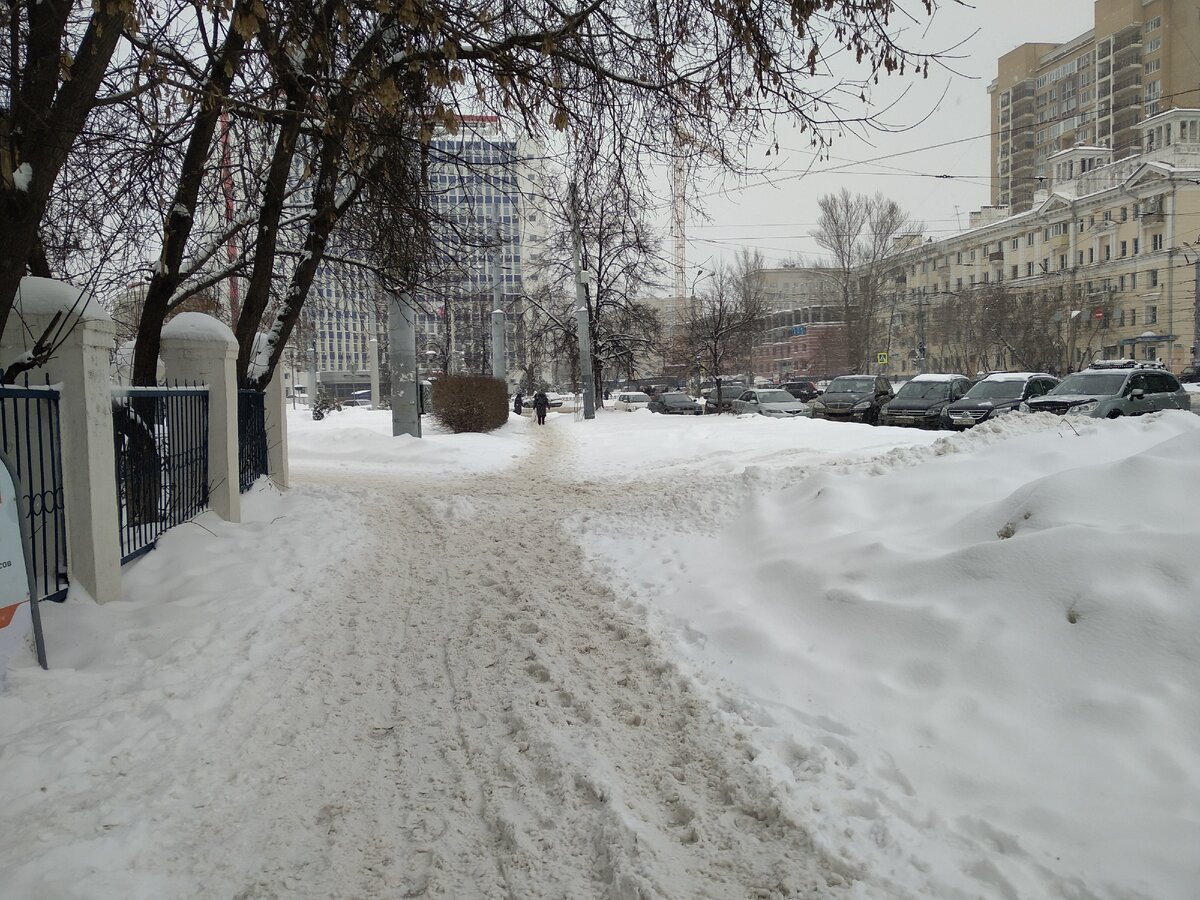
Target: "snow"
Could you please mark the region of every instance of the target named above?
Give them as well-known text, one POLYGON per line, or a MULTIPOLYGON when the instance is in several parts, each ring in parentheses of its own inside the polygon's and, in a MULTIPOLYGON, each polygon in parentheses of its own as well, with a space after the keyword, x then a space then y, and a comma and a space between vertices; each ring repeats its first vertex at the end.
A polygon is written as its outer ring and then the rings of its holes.
POLYGON ((31 164, 28 162, 22 162, 12 173, 14 187, 23 192, 28 192, 32 181, 33 171, 31 164))
POLYGON ((1186 900, 1200 881, 1200 604, 1200 524, 1179 513, 1200 488, 1200 417, 1179 412, 1105 422, 1015 414, 956 435, 799 419, 600 412, 592 423, 552 411, 544 428, 519 415, 493 435, 444 435, 392 439, 389 412, 349 409, 314 423, 305 410, 288 411, 294 490, 246 494, 239 526, 207 514, 166 534, 155 551, 124 569, 125 600, 98 607, 76 591, 65 605, 43 604, 51 672, 18 660, 0 700, 0 897, 740 897, 1186 900))
POLYGON ((522 458, 530 450, 526 433, 533 420, 510 413, 508 425, 491 434, 455 434, 444 433, 430 415, 422 417, 423 436, 419 439, 406 435, 392 437, 391 411, 346 406, 340 411, 327 413, 324 419, 315 422, 306 408, 288 409, 289 458, 293 468, 300 473, 313 468, 404 475, 427 475, 480 474, 497 471, 522 458))
POLYGON ((93 298, 87 290, 61 281, 34 276, 26 276, 22 279, 13 305, 21 315, 51 316, 59 312, 85 320, 109 321, 111 316, 93 298))
POLYGON ((912 382, 946 382, 966 377, 958 374, 934 373, 924 373, 913 376, 910 380, 912 382))
POLYGON ((204 313, 194 312, 184 312, 176 315, 163 326, 161 334, 163 339, 219 343, 236 345, 237 341, 230 327, 214 317, 204 313))

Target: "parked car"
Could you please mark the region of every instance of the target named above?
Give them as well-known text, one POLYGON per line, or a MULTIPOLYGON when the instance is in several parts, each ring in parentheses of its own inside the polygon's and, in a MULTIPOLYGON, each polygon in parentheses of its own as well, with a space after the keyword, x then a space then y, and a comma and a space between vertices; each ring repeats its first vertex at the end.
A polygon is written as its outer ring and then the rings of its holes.
POLYGON ((1191 397, 1174 375, 1154 364, 1139 363, 1133 360, 1096 361, 1085 370, 1067 376, 1053 389, 1042 397, 1030 399, 1019 407, 1023 411, 1114 418, 1171 409, 1191 410, 1191 397))
POLYGON ((652 399, 648 394, 640 392, 622 392, 617 395, 614 408, 621 411, 632 411, 646 408, 652 399))
POLYGON ((652 412, 673 415, 702 415, 706 409, 703 401, 698 401, 683 392, 666 392, 658 394, 646 407, 652 412))
POLYGON ((351 398, 340 402, 343 407, 359 407, 368 408, 372 405, 370 399, 355 398, 351 398))
POLYGON ((932 428, 940 427, 942 414, 948 404, 963 397, 971 386, 970 379, 960 374, 940 373, 928 373, 915 376, 903 385, 888 402, 881 407, 877 424, 932 428))
POLYGON ((893 398, 893 389, 887 378, 881 375, 849 375, 838 377, 829 382, 822 395, 811 403, 812 417, 832 420, 864 422, 870 424, 877 422, 882 405, 893 398))
POLYGON ((720 385, 720 404, 718 409, 717 398, 718 388, 714 386, 702 389, 702 397, 705 402, 705 413, 727 412, 731 410, 731 405, 747 388, 746 384, 738 383, 720 385))
POLYGON ((1045 373, 1015 372, 1000 372, 988 374, 975 383, 961 399, 951 403, 946 407, 942 417, 942 427, 964 429, 1004 413, 1016 410, 1022 402, 1042 396, 1059 383, 1059 379, 1045 373))
POLYGON ((798 400, 786 391, 778 388, 769 389, 752 389, 744 391, 731 405, 731 411, 738 414, 756 414, 773 417, 786 418, 811 415, 810 405, 798 400))
POLYGON ((789 393, 796 399, 804 401, 811 401, 821 393, 814 382, 806 380, 798 380, 785 383, 780 386, 789 393))

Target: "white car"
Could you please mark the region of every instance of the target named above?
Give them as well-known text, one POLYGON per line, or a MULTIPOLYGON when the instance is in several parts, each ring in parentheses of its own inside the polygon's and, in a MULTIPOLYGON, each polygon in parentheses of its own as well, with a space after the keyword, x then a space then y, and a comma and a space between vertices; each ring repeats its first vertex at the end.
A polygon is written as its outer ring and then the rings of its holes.
POLYGON ((793 397, 788 391, 776 388, 746 390, 732 402, 731 409, 736 414, 756 414, 780 418, 787 418, 803 416, 811 416, 811 408, 808 404, 793 397))
POLYGON ((650 402, 650 398, 647 394, 638 392, 624 392, 617 395, 614 405, 615 409, 621 411, 632 411, 646 408, 650 402))

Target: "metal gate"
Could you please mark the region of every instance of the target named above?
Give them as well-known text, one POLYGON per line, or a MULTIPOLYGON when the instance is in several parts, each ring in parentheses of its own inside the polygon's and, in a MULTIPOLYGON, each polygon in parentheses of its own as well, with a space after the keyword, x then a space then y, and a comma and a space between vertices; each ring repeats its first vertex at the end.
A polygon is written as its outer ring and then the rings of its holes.
POLYGON ((208 463, 209 397, 207 388, 195 387, 113 388, 113 417, 122 564, 150 550, 163 531, 187 521, 209 507, 208 463))
POLYGON ((253 389, 238 389, 239 488, 241 493, 248 491, 259 478, 268 474, 268 448, 265 421, 265 392, 253 389))
POLYGON ((67 543, 62 476, 59 406, 60 392, 47 386, 26 386, 0 385, 0 445, 16 466, 19 485, 24 497, 32 542, 33 573, 37 590, 42 599, 62 601, 67 595, 67 543))

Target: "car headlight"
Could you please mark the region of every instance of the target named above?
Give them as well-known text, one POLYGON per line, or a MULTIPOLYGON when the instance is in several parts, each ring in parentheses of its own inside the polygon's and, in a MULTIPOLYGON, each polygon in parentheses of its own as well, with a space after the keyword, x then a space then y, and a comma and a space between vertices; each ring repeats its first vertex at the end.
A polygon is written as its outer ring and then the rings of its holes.
MULTIPOLYGON (((872 406, 872 401, 868 400, 865 400, 858 403, 853 406, 853 411, 864 411, 868 409, 872 406)), ((886 411, 887 408, 885 404, 882 410, 886 411)))
POLYGON ((939 416, 942 414, 944 407, 933 407, 926 410, 925 416, 930 417, 934 417, 939 416))
POLYGON ((819 401, 812 401, 810 408, 813 411, 825 411, 825 404, 819 401))
POLYGON ((1032 410, 1027 402, 1021 402, 1017 408, 1017 411, 1024 413, 1030 413, 1032 410))
POLYGON ((1069 408, 1066 412, 1067 415, 1084 415, 1089 414, 1095 410, 1099 405, 1099 400, 1093 400, 1069 408))

